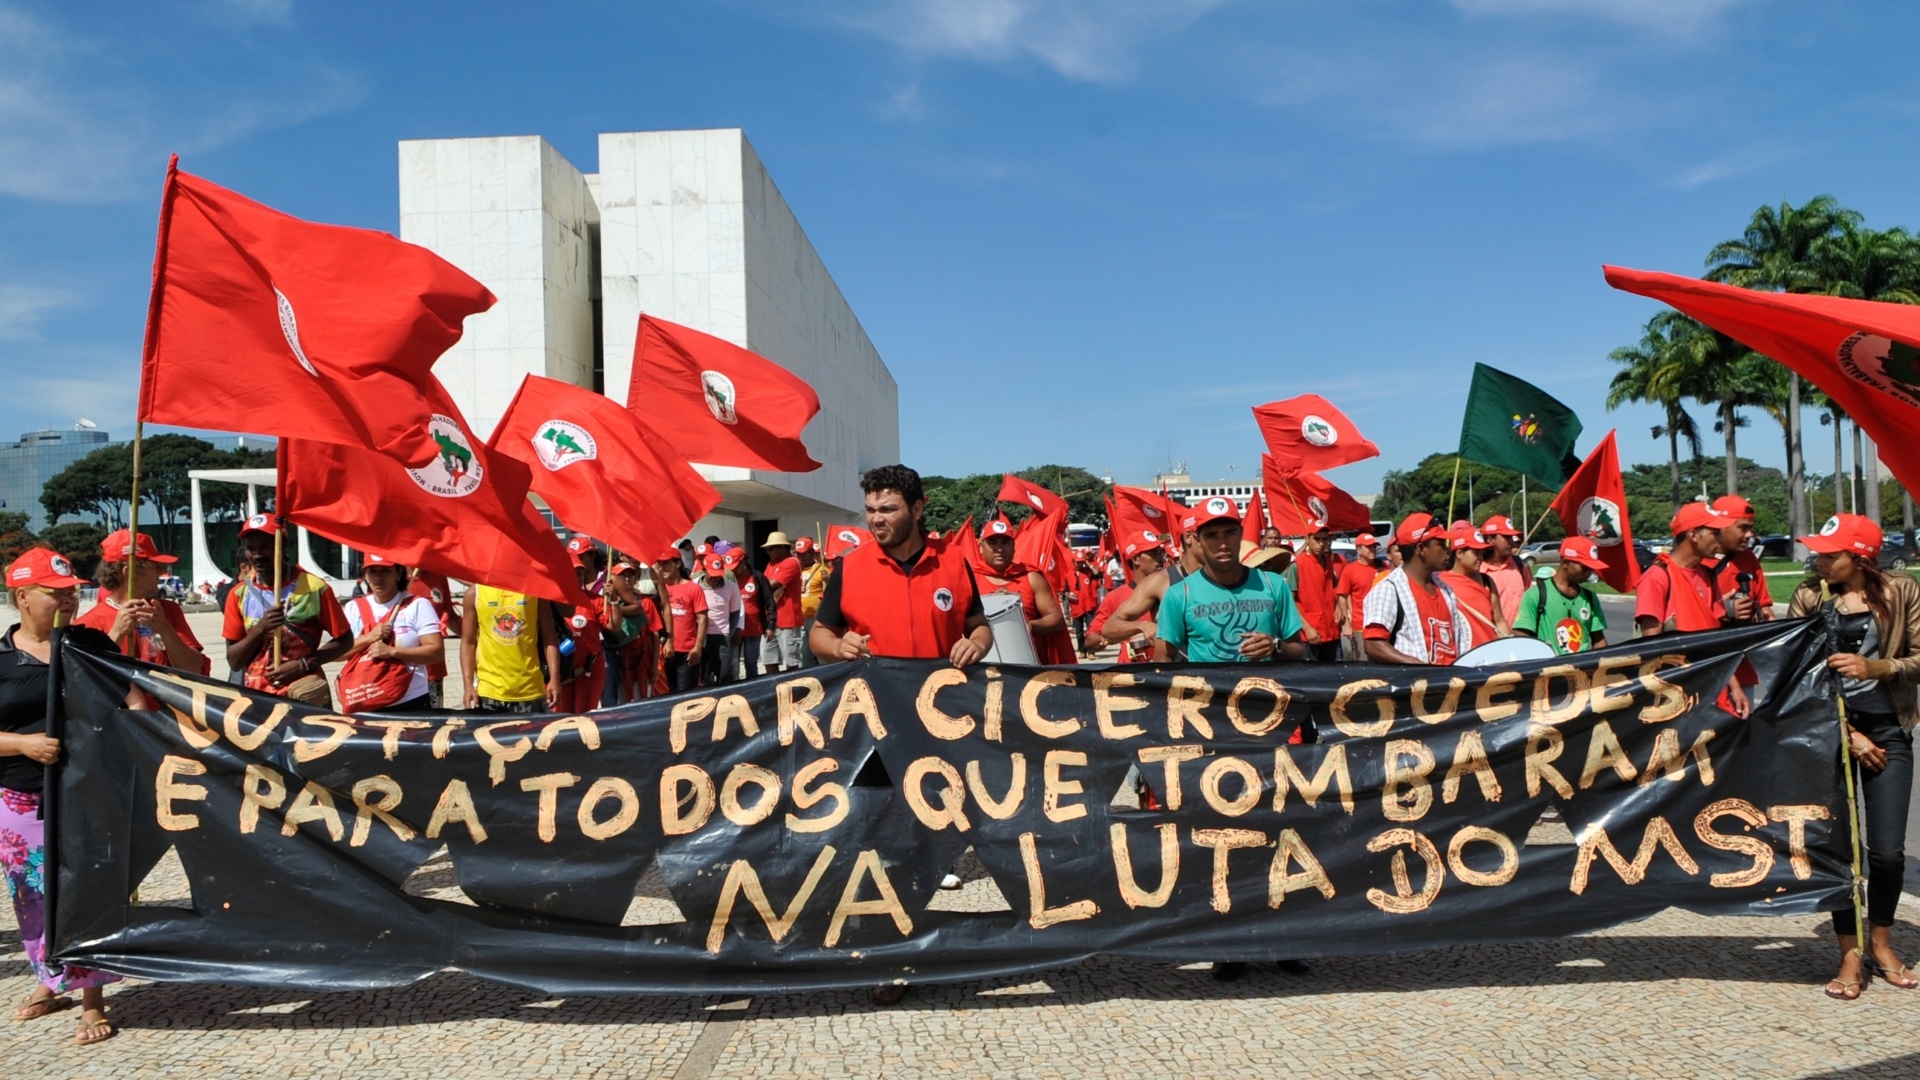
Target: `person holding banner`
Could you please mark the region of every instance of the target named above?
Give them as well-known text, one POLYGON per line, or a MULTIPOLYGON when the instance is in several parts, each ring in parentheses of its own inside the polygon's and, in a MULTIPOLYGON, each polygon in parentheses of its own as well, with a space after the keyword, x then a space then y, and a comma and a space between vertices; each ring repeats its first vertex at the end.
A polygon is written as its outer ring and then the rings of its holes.
POLYGON ((1111 618, 1132 595, 1136 583, 1161 571, 1166 564, 1166 551, 1157 538, 1149 540, 1146 533, 1131 538, 1123 545, 1122 554, 1127 558, 1131 581, 1110 589, 1090 621, 1087 646, 1095 654, 1109 644, 1120 644, 1119 663, 1149 662, 1156 628, 1149 619, 1145 621, 1146 630, 1133 630, 1123 635, 1119 630, 1109 626, 1111 618))
MULTIPOLYGON (((440 617, 430 602, 401 587, 407 571, 381 555, 368 553, 363 564, 362 579, 367 591, 344 608, 355 651, 372 660, 402 664, 410 675, 399 697, 390 703, 370 704, 363 708, 384 712, 416 712, 430 709, 430 681, 428 664, 445 656, 440 617)), ((347 673, 342 671, 342 697, 345 702, 347 673)))
POLYGON ((293 545, 285 543, 280 576, 283 583, 276 598, 273 588, 278 522, 267 514, 258 514, 248 519, 240 531, 239 544, 251 568, 250 578, 236 583, 225 603, 222 637, 226 641, 229 669, 243 671, 245 687, 331 709, 332 692, 321 666, 344 655, 352 646, 352 630, 336 597, 325 581, 299 567, 293 558, 293 545), (274 660, 273 638, 281 638, 278 666, 274 660))
POLYGON ((1161 600, 1154 638, 1154 662, 1167 663, 1178 649, 1192 662, 1260 662, 1274 659, 1305 660, 1312 654, 1303 638, 1304 625, 1286 582, 1277 575, 1241 563, 1242 522, 1232 501, 1216 495, 1185 516, 1183 530, 1194 535, 1201 556, 1200 569, 1167 588, 1161 600))
MULTIPOLYGON (((981 564, 975 582, 982 595, 1006 592, 1019 594, 1028 630, 1039 650, 1041 636, 1061 632, 1065 625, 1065 618, 1058 599, 1042 573, 1027 568, 1015 561, 1015 540, 1011 523, 1002 513, 982 527, 977 541, 981 564)), ((1041 650, 1042 662, 1047 662, 1045 651, 1041 650)))
POLYGON ((128 530, 122 529, 111 534, 101 543, 102 556, 94 575, 99 588, 96 604, 74 622, 103 632, 113 639, 125 654, 146 662, 209 675, 212 666, 178 602, 158 596, 161 565, 176 563, 178 557, 161 554, 151 537, 141 532, 134 542, 128 530), (125 577, 130 556, 135 562, 135 579, 130 585, 125 577))
POLYGON ((1896 987, 1913 990, 1920 982, 1892 949, 1890 938, 1905 869, 1904 846, 1914 767, 1912 731, 1920 718, 1915 691, 1920 681, 1920 583, 1906 573, 1883 575, 1876 563, 1884 538, 1879 526, 1862 515, 1838 514, 1818 534, 1799 538, 1816 556, 1816 575, 1795 590, 1789 608, 1790 619, 1819 614, 1827 619, 1836 651, 1826 663, 1837 678, 1844 705, 1842 716, 1850 754, 1863 766, 1862 797, 1867 880, 1865 920, 1869 939, 1864 954, 1859 940, 1860 914, 1852 905, 1831 913, 1843 959, 1839 971, 1824 989, 1828 997, 1855 1000, 1874 974, 1896 987))
MULTIPOLYGON (((9 886, 23 950, 37 984, 31 996, 11 1014, 14 1021, 34 1020, 69 1006, 65 993, 82 990, 82 1019, 75 1041, 86 1045, 112 1037, 115 1028, 106 1018, 102 987, 120 976, 78 967, 49 964, 45 934, 45 876, 48 872, 41 804, 47 767, 59 760, 60 742, 46 733, 53 635, 56 625, 70 621, 78 607, 78 587, 85 583, 61 554, 41 547, 23 553, 7 569, 6 584, 20 620, 0 638, 0 865, 9 886)), ((120 651, 112 638, 90 626, 72 625, 64 639, 77 648, 105 655, 120 651)), ((129 707, 145 707, 129 692, 129 707)))
MULTIPOLYGON (((1135 578, 1132 594, 1106 619, 1102 635, 1107 641, 1125 641, 1138 633, 1148 642, 1153 641, 1157 630, 1156 620, 1160 602, 1167 589, 1183 580, 1188 575, 1199 572, 1203 555, 1192 532, 1183 532, 1179 558, 1165 564, 1164 569, 1135 578)), ((1268 573, 1284 574, 1283 568, 1271 568, 1268 573)))
POLYGON ((547 600, 476 582, 468 588, 462 614, 461 657, 464 685, 464 707, 491 713, 531 714, 557 707, 561 688, 558 643, 547 600))
POLYGON ((1453 560, 1451 568, 1440 572, 1438 577, 1452 592, 1459 610, 1469 618, 1474 639, 1482 643, 1509 636, 1511 632, 1494 579, 1484 571, 1484 556, 1492 545, 1471 522, 1463 519, 1455 521, 1448 537, 1453 560))
POLYGON ((1472 648, 1475 637, 1452 591, 1438 576, 1450 557, 1451 532, 1426 512, 1409 514, 1396 529, 1395 542, 1402 564, 1383 577, 1366 595, 1364 616, 1367 659, 1379 663, 1451 665, 1458 656, 1472 648))

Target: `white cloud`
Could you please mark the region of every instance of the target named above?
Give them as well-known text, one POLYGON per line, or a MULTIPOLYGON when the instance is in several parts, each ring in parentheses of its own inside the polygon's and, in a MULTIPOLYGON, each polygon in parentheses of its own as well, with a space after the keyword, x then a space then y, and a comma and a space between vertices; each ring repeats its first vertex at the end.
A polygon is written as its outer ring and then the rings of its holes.
POLYGON ((1467 14, 1477 16, 1576 16, 1596 18, 1642 29, 1689 37, 1708 28, 1721 14, 1746 0, 1451 0, 1453 7, 1467 14))
POLYGON ((1227 0, 846 0, 815 9, 829 19, 875 35, 915 54, 997 63, 1035 58, 1068 79, 1117 84, 1130 80, 1138 70, 1140 51, 1154 40, 1180 32, 1227 0))
POLYGON ((0 284, 0 340, 30 341, 39 339, 37 325, 43 314, 74 302, 78 297, 66 290, 44 286, 17 284, 0 284))

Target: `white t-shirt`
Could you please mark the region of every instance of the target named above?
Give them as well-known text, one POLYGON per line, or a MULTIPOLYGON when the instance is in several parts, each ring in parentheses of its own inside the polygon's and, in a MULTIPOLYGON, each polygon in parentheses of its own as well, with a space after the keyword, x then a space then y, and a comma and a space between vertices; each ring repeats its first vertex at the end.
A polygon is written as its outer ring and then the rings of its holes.
MULTIPOLYGON (((422 597, 401 592, 396 595, 395 601, 407 604, 392 621, 395 646, 406 648, 419 646, 421 634, 441 635, 441 628, 438 616, 432 604, 422 597)), ((392 604, 382 604, 369 595, 358 599, 345 601, 342 606, 356 639, 384 619, 392 604), (372 620, 364 625, 361 616, 362 600, 371 610, 372 620)), ((407 662, 412 674, 408 688, 401 701, 411 700, 428 692, 427 666, 423 663, 407 662)))

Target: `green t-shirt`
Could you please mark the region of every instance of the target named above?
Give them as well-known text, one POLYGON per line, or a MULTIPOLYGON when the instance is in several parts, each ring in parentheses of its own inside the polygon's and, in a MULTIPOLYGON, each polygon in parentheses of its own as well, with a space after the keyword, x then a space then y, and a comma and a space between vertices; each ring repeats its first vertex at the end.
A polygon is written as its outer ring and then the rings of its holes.
POLYGON ((1287 583, 1280 577, 1254 567, 1236 589, 1226 589, 1213 582, 1204 572, 1192 573, 1167 589, 1159 608, 1157 637, 1184 651, 1192 662, 1235 662, 1244 660, 1239 651, 1240 638, 1248 632, 1267 633, 1278 643, 1293 638, 1303 626, 1287 583))
POLYGON ((1559 655, 1590 650, 1606 628, 1606 621, 1596 596, 1582 585, 1571 598, 1564 595, 1554 581, 1548 580, 1535 583, 1524 591, 1513 626, 1515 631, 1529 633, 1550 644, 1559 655), (1541 610, 1543 595, 1545 611, 1541 610))

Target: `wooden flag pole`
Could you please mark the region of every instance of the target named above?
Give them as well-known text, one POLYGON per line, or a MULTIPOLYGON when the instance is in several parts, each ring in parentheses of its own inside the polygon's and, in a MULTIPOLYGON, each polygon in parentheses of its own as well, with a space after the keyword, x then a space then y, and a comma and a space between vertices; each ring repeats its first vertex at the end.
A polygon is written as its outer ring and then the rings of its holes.
POLYGON ((1450 490, 1447 516, 1447 520, 1450 528, 1453 518, 1462 460, 1457 454, 1450 490))
MULTIPOLYGON (((282 480, 285 469, 285 448, 284 439, 276 439, 276 480, 273 511, 275 526, 274 533, 271 606, 281 606, 284 566, 284 536, 287 522, 281 514, 285 501, 282 495, 282 480)), ((282 662, 283 628, 274 630, 271 658, 273 668, 277 669, 282 662)), ((257 578, 258 567, 254 570, 257 578)))
POLYGON ((131 454, 131 467, 132 477, 128 526, 129 538, 125 584, 125 601, 131 603, 135 598, 135 585, 137 564, 141 466, 144 421, 137 419, 131 454))

